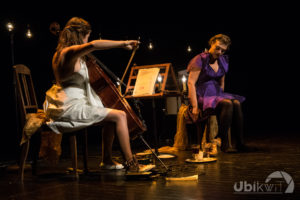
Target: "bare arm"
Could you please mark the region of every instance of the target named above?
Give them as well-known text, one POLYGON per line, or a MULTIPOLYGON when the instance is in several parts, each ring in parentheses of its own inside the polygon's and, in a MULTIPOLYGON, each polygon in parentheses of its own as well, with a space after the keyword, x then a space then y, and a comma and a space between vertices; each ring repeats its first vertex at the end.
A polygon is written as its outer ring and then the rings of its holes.
POLYGON ((225 74, 219 81, 220 86, 223 91, 224 91, 225 83, 225 74))
POLYGON ((196 89, 195 85, 201 71, 200 69, 196 69, 198 70, 194 70, 190 71, 188 81, 188 85, 189 99, 191 104, 193 108, 193 114, 197 115, 198 113, 198 105, 197 98, 196 89))
POLYGON ((53 60, 57 60, 57 63, 53 62, 53 68, 57 77, 57 79, 61 80, 69 76, 75 71, 76 71, 75 66, 75 65, 79 58, 95 50, 101 50, 115 48, 119 48, 132 49, 133 47, 138 45, 138 41, 133 40, 125 41, 100 40, 95 40, 88 43, 83 44, 79 45, 75 45, 68 47, 64 48, 59 56, 59 58, 53 60))
POLYGON ((102 50, 114 48, 125 48, 131 50, 133 47, 138 45, 138 41, 133 40, 125 41, 121 41, 103 40, 95 40, 88 43, 80 45, 74 45, 67 48, 66 49, 67 52, 66 53, 70 58, 71 61, 72 59, 76 60, 80 57, 85 55, 95 50, 102 50))

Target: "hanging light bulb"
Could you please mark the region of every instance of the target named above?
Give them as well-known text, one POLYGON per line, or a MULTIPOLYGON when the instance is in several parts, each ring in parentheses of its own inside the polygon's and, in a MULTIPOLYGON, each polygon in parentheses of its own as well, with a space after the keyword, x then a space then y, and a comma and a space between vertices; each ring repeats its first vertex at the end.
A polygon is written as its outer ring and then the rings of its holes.
POLYGON ((158 84, 158 91, 161 91, 162 85, 162 78, 161 74, 158 74, 157 80, 158 84))
POLYGON ((183 92, 186 92, 187 90, 186 82, 187 80, 185 75, 183 75, 181 81, 182 79, 183 88, 183 92))
POLYGON ((30 29, 30 27, 31 26, 27 25, 26 37, 30 39, 31 37, 32 39, 33 35, 30 29))
POLYGON ((162 78, 161 74, 158 74, 157 81, 161 83, 162 82, 162 78))
POLYGON ((189 52, 193 51, 192 50, 190 45, 188 45, 187 50, 189 52))
POLYGON ((30 39, 31 37, 32 39, 32 35, 33 36, 31 31, 30 30, 29 28, 26 33, 26 37, 30 39))
POLYGON ((148 45, 148 49, 151 50, 153 49, 153 45, 151 41, 150 41, 148 45))
POLYGON ((14 25, 10 22, 8 22, 6 26, 9 32, 12 32, 14 28, 14 25))

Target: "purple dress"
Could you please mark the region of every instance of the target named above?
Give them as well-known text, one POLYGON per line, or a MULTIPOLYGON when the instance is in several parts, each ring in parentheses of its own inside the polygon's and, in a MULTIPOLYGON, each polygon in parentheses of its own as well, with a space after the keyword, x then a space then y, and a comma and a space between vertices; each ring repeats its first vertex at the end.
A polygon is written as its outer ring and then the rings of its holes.
POLYGON ((192 68, 197 68, 201 69, 200 74, 196 83, 196 90, 199 108, 204 112, 203 115, 213 112, 219 102, 225 99, 235 99, 241 102, 245 101, 245 97, 233 94, 223 92, 220 86, 219 81, 228 71, 228 57, 225 55, 220 56, 218 59, 219 68, 217 72, 216 72, 210 67, 209 62, 210 58, 208 52, 203 52, 194 57, 189 63, 187 70, 189 72, 192 68))

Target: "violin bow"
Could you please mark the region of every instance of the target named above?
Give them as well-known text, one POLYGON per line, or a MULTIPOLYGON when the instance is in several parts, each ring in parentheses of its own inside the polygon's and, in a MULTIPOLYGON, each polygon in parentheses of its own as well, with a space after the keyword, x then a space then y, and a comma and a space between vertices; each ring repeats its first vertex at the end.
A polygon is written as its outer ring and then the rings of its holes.
MULTIPOLYGON (((135 54, 137 49, 138 49, 138 44, 133 50, 130 58, 126 68, 121 79, 121 83, 122 81, 123 83, 125 76, 126 75, 130 65, 135 54)), ((121 87, 121 85, 119 85, 118 88, 121 94, 122 94, 121 87)), ((140 37, 139 36, 138 41, 140 41, 140 37)))

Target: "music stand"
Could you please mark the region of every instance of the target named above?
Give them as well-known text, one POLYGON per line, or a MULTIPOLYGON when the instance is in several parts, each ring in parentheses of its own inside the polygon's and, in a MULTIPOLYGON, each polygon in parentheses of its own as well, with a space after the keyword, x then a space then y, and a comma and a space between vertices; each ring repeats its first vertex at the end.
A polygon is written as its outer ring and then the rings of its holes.
MULTIPOLYGON (((171 63, 162 63, 164 64, 159 64, 139 66, 132 66, 126 89, 125 96, 126 99, 151 99, 152 101, 153 128, 153 133, 155 141, 155 153, 158 154, 158 147, 157 126, 157 122, 155 108, 156 110, 155 99, 169 97, 173 97, 182 96, 182 94, 179 89, 176 79, 174 71, 172 67, 171 63), (161 83, 157 82, 156 82, 154 87, 155 87, 154 91, 156 91, 152 94, 135 96, 132 95, 135 85, 137 79, 138 71, 141 69, 149 69, 151 68, 159 68, 159 74, 162 78, 161 83)), ((153 154, 158 158, 157 155, 153 154)))

